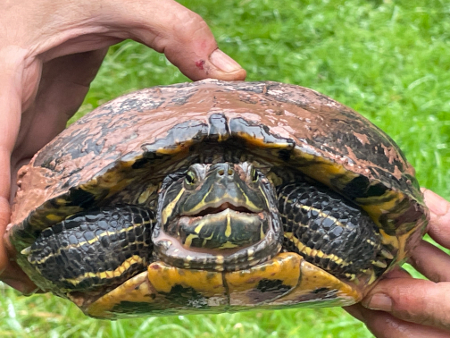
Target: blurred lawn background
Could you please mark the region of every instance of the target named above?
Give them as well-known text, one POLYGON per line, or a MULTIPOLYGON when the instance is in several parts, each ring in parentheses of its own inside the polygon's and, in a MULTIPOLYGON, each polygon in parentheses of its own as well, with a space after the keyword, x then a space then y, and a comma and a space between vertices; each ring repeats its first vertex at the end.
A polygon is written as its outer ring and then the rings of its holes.
MULTIPOLYGON (((416 168, 420 184, 450 199, 450 3, 444 0, 426 1, 369 1, 349 0, 345 1, 255 0, 186 0, 181 3, 202 16, 211 27, 221 49, 237 60, 248 72, 248 80, 272 80, 301 85, 315 89, 359 111, 384 130, 400 145, 409 160, 416 168)), ((0 337, 201 337, 205 338, 236 337, 371 337, 370 331, 339 308, 327 309, 300 309, 230 314, 133 319, 110 322, 87 318, 72 304, 49 295, 21 296, 7 286, 0 286, 0 337)), ((133 42, 125 42, 111 48, 104 64, 76 118, 105 102, 124 93, 146 87, 188 81, 163 56, 133 42)))

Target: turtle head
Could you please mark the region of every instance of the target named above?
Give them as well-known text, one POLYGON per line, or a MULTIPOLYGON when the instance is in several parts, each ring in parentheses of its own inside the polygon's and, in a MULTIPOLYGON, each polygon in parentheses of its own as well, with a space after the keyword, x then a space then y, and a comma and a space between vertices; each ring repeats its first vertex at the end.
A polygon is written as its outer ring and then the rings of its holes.
POLYGON ((194 164, 185 172, 167 176, 163 183, 159 201, 158 224, 154 233, 154 243, 160 259, 173 266, 226 271, 247 268, 271 258, 280 251, 283 236, 277 208, 274 188, 267 178, 249 162, 238 163, 194 164))

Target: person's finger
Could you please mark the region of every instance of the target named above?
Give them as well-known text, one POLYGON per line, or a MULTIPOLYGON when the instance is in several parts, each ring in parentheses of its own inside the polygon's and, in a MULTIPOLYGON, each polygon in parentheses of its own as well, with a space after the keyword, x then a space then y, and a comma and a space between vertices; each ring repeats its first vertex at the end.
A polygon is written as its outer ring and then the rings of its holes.
POLYGON ((450 334, 448 331, 441 329, 405 321, 395 317, 387 312, 370 310, 365 308, 359 304, 357 304, 352 306, 344 308, 346 311, 359 320, 365 323, 368 329, 378 338, 428 338, 448 338, 450 334))
MULTIPOLYGON (((43 68, 40 87, 34 102, 22 115, 19 109, 12 109, 13 103, 9 104, 8 114, 4 114, 5 119, 1 125, 10 130, 18 129, 17 121, 14 117, 18 116, 21 123, 20 133, 17 139, 12 156, 11 164, 12 170, 11 174, 3 178, 3 187, 9 186, 10 176, 12 185, 14 187, 16 170, 22 160, 29 158, 46 143, 64 128, 68 119, 78 109, 84 98, 91 82, 97 72, 106 53, 107 49, 70 55, 51 60, 43 68)), ((9 261, 6 252, 12 254, 7 237, 5 241, 0 241, 0 263, 3 268, 1 280, 24 293, 31 293, 36 287, 20 269, 15 263, 9 261)), ((0 209, 0 218, 1 236, 9 221, 10 209, 7 198, 8 191, 4 191, 0 209)), ((0 140, 4 144, 8 144, 8 150, 0 153, 1 163, 7 165, 11 156, 11 145, 16 136, 4 132, 5 138, 0 140)), ((21 100, 18 96, 11 95, 2 101, 4 105, 14 100, 21 100)), ((14 189, 10 192, 14 195, 14 189)))
POLYGON ((400 319, 411 322, 437 327, 444 329, 450 329, 450 303, 448 297, 450 293, 450 283, 435 283, 431 281, 411 278, 394 278, 384 279, 379 282, 362 301, 361 304, 368 309, 385 311, 400 319))
MULTIPOLYGON (((38 93, 32 106, 22 114, 21 126, 12 157, 13 174, 21 165, 24 159, 29 159, 40 149, 64 129, 68 120, 78 109, 82 103, 91 83, 95 76, 107 52, 107 47, 96 51, 68 55, 54 59, 44 64, 38 93)), ((13 176, 12 183, 16 182, 13 176)))
MULTIPOLYGON (((26 281, 28 279, 23 272, 19 269, 14 269, 8 257, 6 249, 2 240, 0 240, 0 270, 1 280, 20 291, 24 291, 25 292, 30 291, 35 287, 31 282, 27 285, 26 281)), ((3 196, 0 199, 0 238, 2 238, 10 217, 10 207, 8 199, 3 196)))
POLYGON ((10 178, 10 157, 13 150, 18 133, 21 121, 22 97, 22 88, 20 88, 20 80, 23 73, 23 69, 20 63, 13 59, 15 50, 7 51, 4 50, 0 52, 0 64, 2 64, 2 71, 0 71, 0 136, 0 164, 2 169, 0 171, 0 198, 4 198, 8 200, 9 196, 10 178))
MULTIPOLYGON (((246 73, 239 64, 219 49, 213 35, 205 21, 198 15, 173 0, 123 1, 100 0, 95 2, 86 2, 83 12, 74 10, 74 4, 60 4, 56 5, 59 16, 64 22, 59 26, 65 31, 55 31, 55 23, 50 24, 37 35, 33 44, 30 48, 35 55, 40 55, 41 59, 46 61, 60 56, 97 49, 109 46, 125 39, 132 39, 142 43, 162 53, 188 77, 194 80, 213 78, 225 80, 245 80, 246 73), (47 36, 56 36, 48 40, 47 36)), ((49 2, 45 5, 55 7, 54 2, 49 2)))
POLYGON ((422 239, 418 246, 413 251, 409 261, 414 268, 430 280, 436 282, 450 282, 450 256, 432 244, 422 239))
POLYGON ((446 248, 450 248, 450 202, 441 197, 430 190, 426 189, 422 189, 425 198, 425 202, 428 207, 430 211, 430 221, 428 229, 428 234, 438 243, 446 248))
POLYGON ((0 142, 0 163, 1 167, 0 174, 0 274, 3 280, 8 284, 25 293, 31 292, 35 287, 28 278, 14 263, 10 262, 4 242, 2 239, 7 225, 10 219, 10 205, 9 201, 11 172, 10 171, 10 159, 19 129, 21 118, 21 113, 22 103, 24 95, 31 95, 31 93, 25 93, 20 86, 23 74, 23 69, 20 62, 21 58, 21 51, 17 49, 13 49, 7 50, 3 49, 0 53, 0 62, 3 66, 0 75, 0 109, 0 142))
POLYGON ((156 50, 165 54, 167 58, 181 70, 185 75, 194 80, 206 78, 214 78, 226 80, 243 80, 246 74, 244 70, 231 58, 219 49, 213 35, 205 21, 197 14, 191 11, 172 0, 158 1, 155 6, 148 6, 141 2, 134 2, 134 6, 129 5, 128 2, 116 2, 114 9, 130 15, 122 18, 132 27, 130 31, 133 39, 140 41, 156 50), (154 20, 149 20, 150 16, 154 20))
MULTIPOLYGON (((0 103, 0 163, 1 167, 0 174, 0 235, 3 236, 6 226, 9 222, 10 214, 9 196, 10 192, 10 181, 11 177, 10 166, 10 160, 15 141, 19 130, 21 118, 22 98, 22 91, 19 85, 19 80, 22 74, 22 69, 17 61, 15 61, 10 52, 4 50, 0 52, 0 62, 3 66, 0 75, 0 103)), ((8 264, 8 259, 3 241, 0 239, 0 275, 8 264)))

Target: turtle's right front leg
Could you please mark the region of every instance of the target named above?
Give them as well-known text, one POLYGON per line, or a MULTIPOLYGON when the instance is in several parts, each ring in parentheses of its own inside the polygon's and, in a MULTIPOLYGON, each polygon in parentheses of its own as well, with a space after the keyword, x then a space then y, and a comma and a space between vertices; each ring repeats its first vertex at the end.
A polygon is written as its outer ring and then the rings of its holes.
POLYGON ((146 269, 152 256, 153 246, 151 239, 154 221, 153 211, 139 207, 127 205, 108 207, 89 210, 75 214, 43 231, 31 246, 23 251, 28 257, 30 264, 45 278, 49 280, 57 287, 68 292, 80 290, 86 291, 107 287, 113 287, 124 282, 136 274, 146 269))

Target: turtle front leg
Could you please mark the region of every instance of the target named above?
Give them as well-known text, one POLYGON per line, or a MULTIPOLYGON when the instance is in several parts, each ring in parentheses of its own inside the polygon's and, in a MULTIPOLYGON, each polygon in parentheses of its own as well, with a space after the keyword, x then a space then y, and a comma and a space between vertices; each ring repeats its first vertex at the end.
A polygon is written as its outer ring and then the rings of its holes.
POLYGON ((279 209, 284 227, 284 243, 283 248, 287 251, 297 252, 307 261, 319 267, 335 276, 349 280, 353 280, 359 276, 365 275, 371 281, 383 273, 389 264, 392 257, 382 246, 379 230, 368 214, 326 187, 315 186, 305 182, 297 182, 282 186, 277 190, 279 209))
POLYGON ((28 263, 44 278, 48 280, 57 288, 66 292, 94 290, 116 286, 138 273, 145 270, 152 255, 153 245, 151 238, 154 221, 154 216, 151 210, 129 205, 120 205, 111 207, 100 208, 78 213, 44 230, 30 247, 22 252, 27 255, 28 263))

